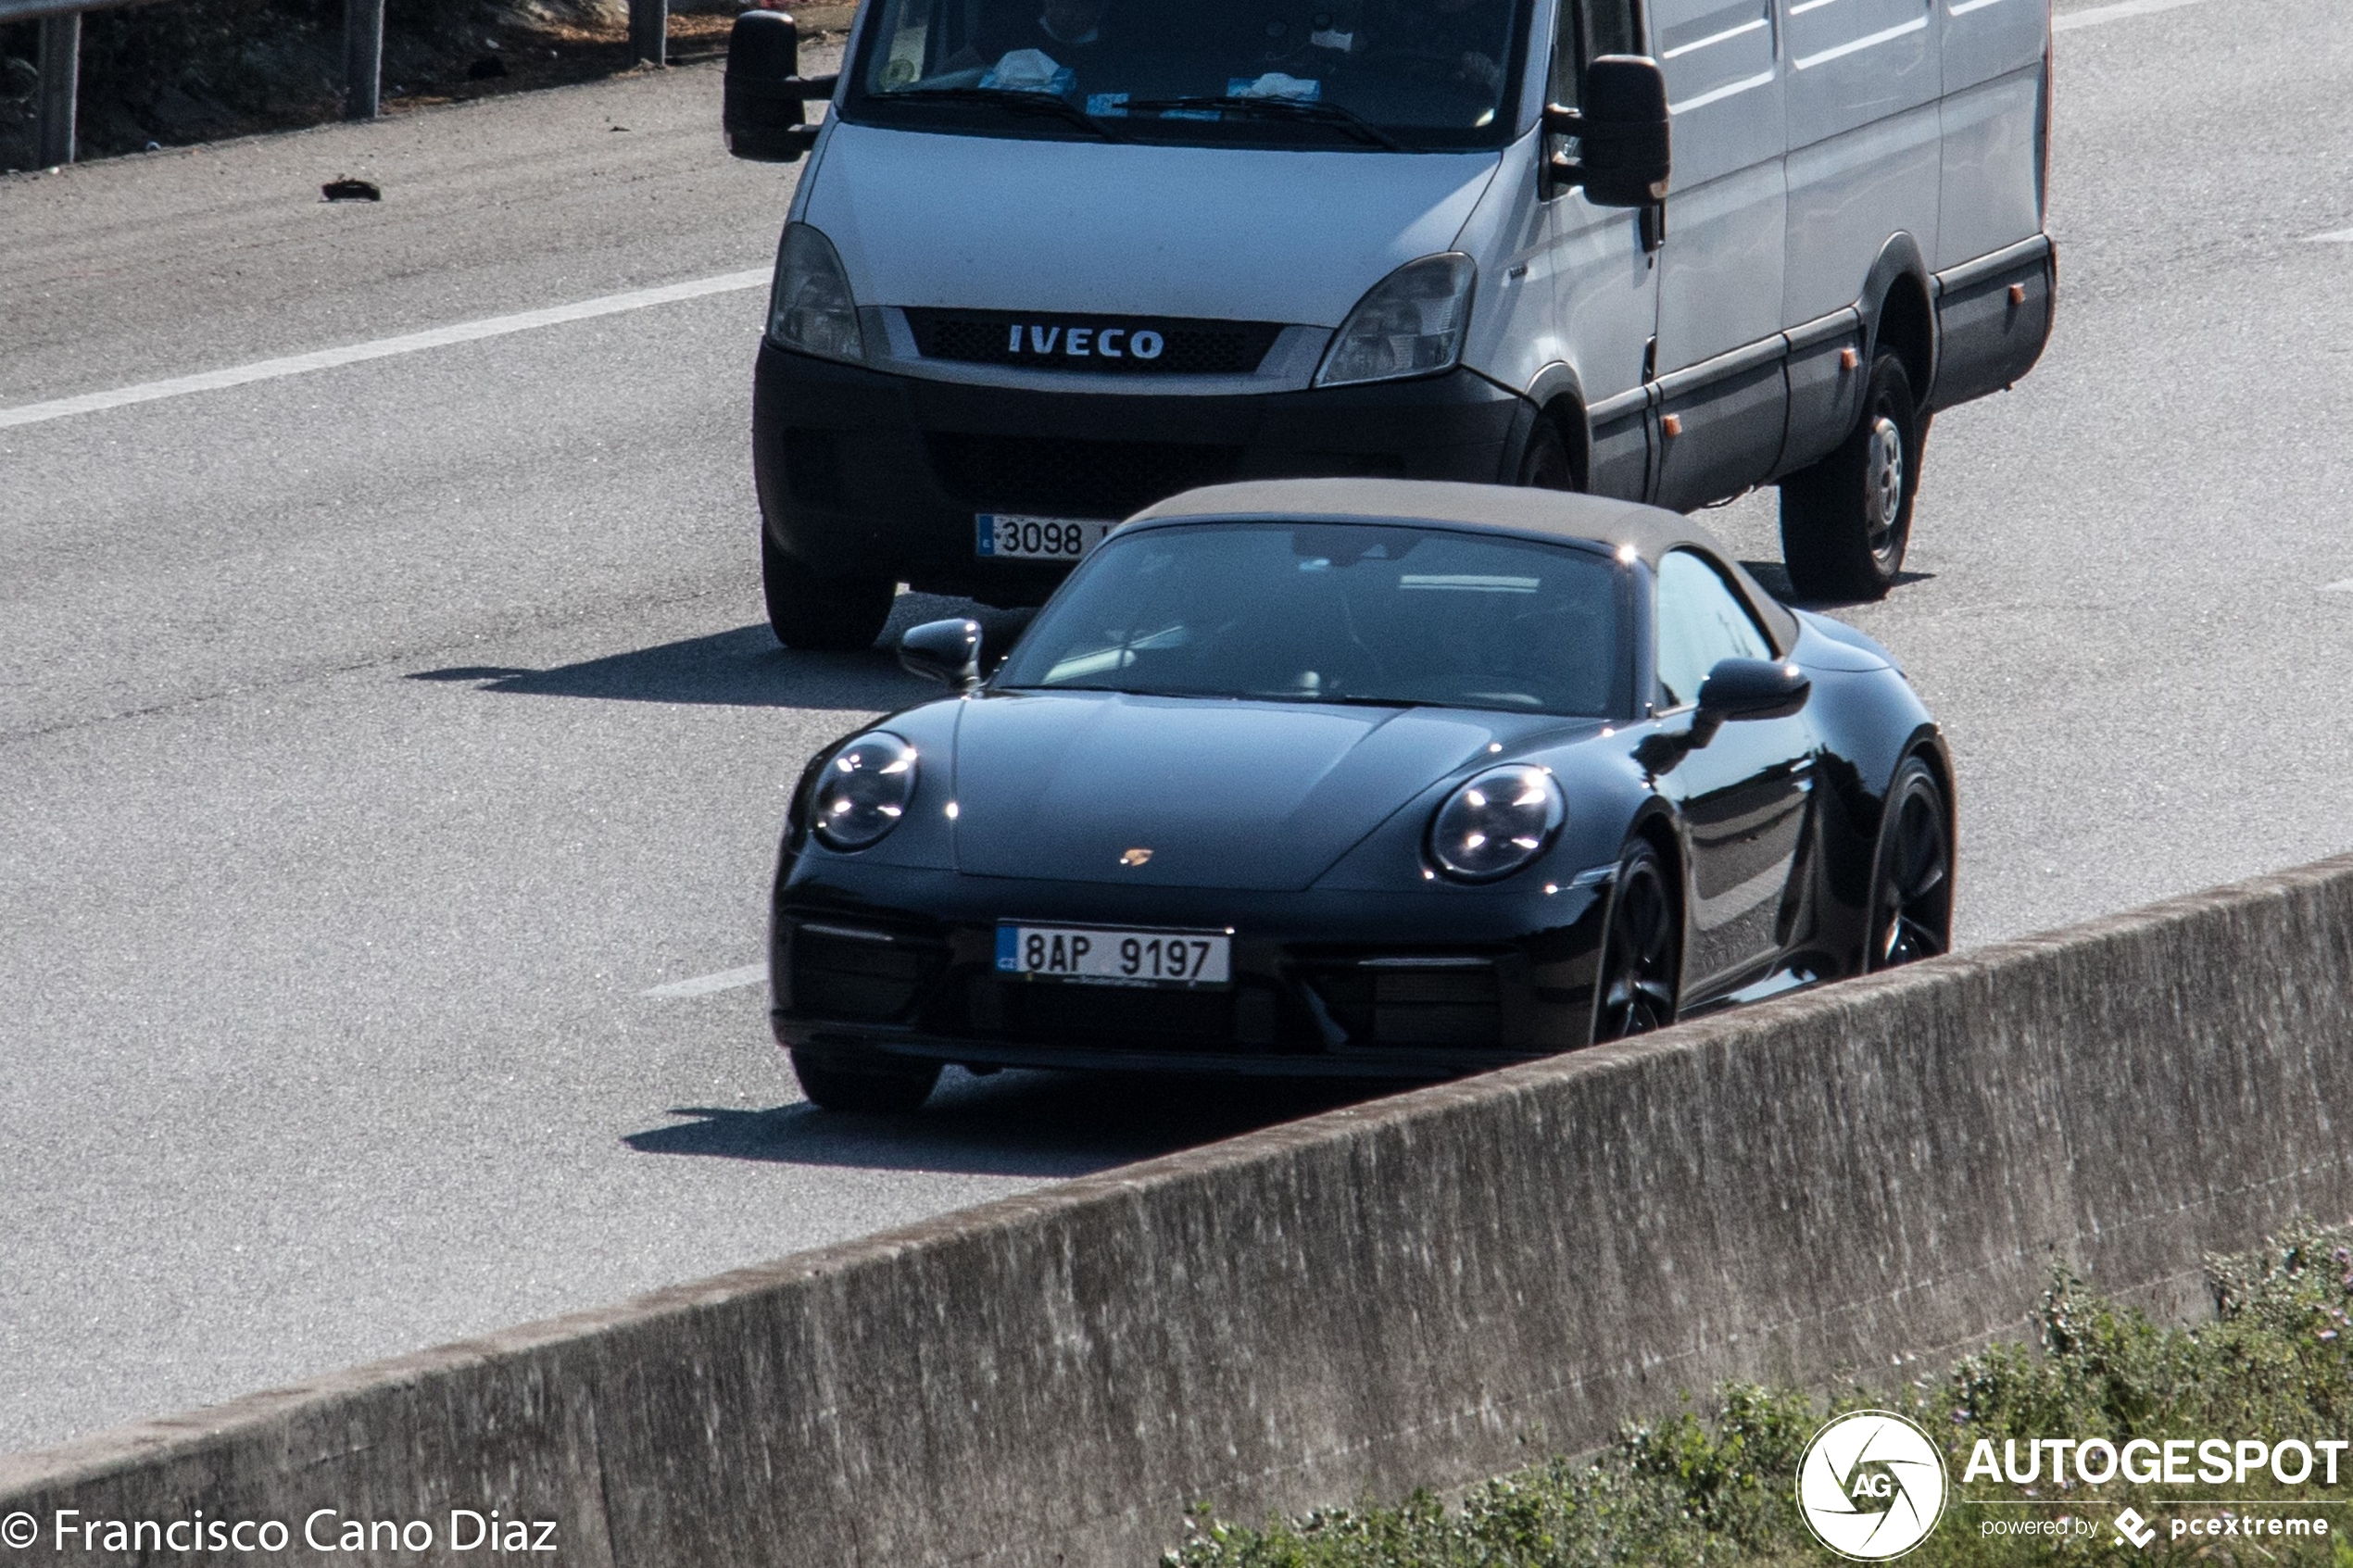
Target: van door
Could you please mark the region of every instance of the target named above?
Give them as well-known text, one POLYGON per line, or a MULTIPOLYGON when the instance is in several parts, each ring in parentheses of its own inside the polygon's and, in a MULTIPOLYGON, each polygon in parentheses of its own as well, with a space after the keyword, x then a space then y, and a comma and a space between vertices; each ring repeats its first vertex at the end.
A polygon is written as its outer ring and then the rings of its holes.
MULTIPOLYGON (((1645 360, 1656 320, 1658 272, 1655 254, 1644 245, 1642 215, 1635 210, 1595 207, 1578 189, 1554 190, 1548 181, 1539 187, 1551 193, 1546 220, 1557 320, 1587 403, 1592 438, 1585 488, 1592 494, 1640 501, 1647 495, 1650 461, 1645 360)), ((1642 53, 1637 0, 1560 0, 1548 101, 1574 108, 1582 107, 1584 68, 1596 56, 1642 53)), ((1575 151, 1568 139, 1546 135, 1541 156, 1575 151)))
POLYGON ((1665 211, 1656 348, 1660 458, 1653 499, 1679 510, 1730 495, 1767 476, 1779 458, 1786 409, 1780 332, 1786 245, 1785 129, 1776 0, 1649 0, 1652 50, 1666 74, 1672 121, 1673 175, 1665 211))
POLYGON ((1924 258, 1937 255, 1941 170, 1939 14, 1932 0, 1784 0, 1788 29, 1787 129, 1789 211, 1785 326, 1799 327, 1858 302, 1869 272, 1889 240, 1899 232, 1911 234, 1924 258))
POLYGON ((1931 268, 1939 272, 1999 250, 2039 232, 2042 225, 2044 148, 2047 134, 2045 64, 2049 14, 2041 0, 1945 0, 1943 9, 1941 129, 1943 144, 1939 227, 1935 245, 1927 251, 1931 268))

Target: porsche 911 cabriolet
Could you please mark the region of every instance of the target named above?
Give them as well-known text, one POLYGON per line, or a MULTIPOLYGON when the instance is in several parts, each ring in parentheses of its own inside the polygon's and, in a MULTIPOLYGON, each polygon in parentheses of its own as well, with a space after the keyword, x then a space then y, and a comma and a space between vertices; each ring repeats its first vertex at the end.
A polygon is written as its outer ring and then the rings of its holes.
POLYGON ((905 633, 900 659, 952 691, 845 737, 815 756, 793 797, 772 902, 773 1025, 810 1100, 832 1110, 911 1110, 948 1064, 1406 1078, 1454 1075, 1663 1027, 1681 1017, 1940 953, 1950 940, 1955 843, 1951 763, 1938 728, 1886 651, 1854 628, 1780 603, 1689 518, 1638 505, 1533 489, 1383 481, 1282 481, 1198 489, 1147 509, 1105 538, 997 660, 974 621, 932 621, 905 633))

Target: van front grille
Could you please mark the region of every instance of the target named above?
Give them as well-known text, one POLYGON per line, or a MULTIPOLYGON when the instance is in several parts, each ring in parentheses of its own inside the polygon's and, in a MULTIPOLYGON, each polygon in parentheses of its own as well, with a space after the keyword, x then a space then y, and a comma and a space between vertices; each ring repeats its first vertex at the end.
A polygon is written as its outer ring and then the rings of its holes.
POLYGON ((924 358, 1105 374, 1149 375, 1247 375, 1254 373, 1282 331, 1280 324, 1243 321, 1069 316, 911 307, 904 311, 924 358), (1106 356, 1098 348, 1107 332, 1118 352, 1106 356), (1069 334, 1075 328, 1084 353, 1073 355, 1069 334), (1158 347, 1150 353, 1135 352, 1139 336, 1145 348, 1158 347))

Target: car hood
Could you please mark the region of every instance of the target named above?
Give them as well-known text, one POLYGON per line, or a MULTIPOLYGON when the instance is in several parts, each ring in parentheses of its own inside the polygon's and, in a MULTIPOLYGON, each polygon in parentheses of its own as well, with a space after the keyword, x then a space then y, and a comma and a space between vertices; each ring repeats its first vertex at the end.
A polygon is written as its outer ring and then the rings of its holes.
POLYGON ((1091 694, 994 696, 963 704, 955 739, 955 857, 959 871, 982 875, 1245 890, 1302 890, 1415 796, 1485 754, 1498 731, 1487 716, 1453 710, 1365 709, 1091 694))
POLYGON ((1366 290, 1399 264, 1450 248, 1501 161, 1497 152, 1430 154, 1183 147, 940 134, 843 123, 833 129, 800 216, 832 239, 861 304, 1247 320, 1336 328, 1366 290))

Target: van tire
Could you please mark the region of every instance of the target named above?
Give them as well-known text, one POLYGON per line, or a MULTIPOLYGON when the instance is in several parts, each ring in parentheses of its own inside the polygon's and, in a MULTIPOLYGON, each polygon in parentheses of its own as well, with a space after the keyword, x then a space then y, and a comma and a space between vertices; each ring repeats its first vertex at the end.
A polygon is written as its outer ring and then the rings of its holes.
POLYGON ((1784 562, 1796 597, 1820 601, 1851 602, 1882 599, 1899 579, 1919 486, 1924 425, 1905 365, 1893 350, 1883 349, 1876 356, 1857 427, 1829 456, 1780 481, 1780 530, 1784 562))
POLYGON ((770 624, 778 641, 789 648, 824 651, 857 651, 872 647, 891 614, 897 590, 896 582, 879 578, 839 578, 824 576, 778 547, 762 529, 761 538, 763 589, 770 624))
POLYGON ((1574 470, 1567 445, 1555 424, 1549 419, 1540 414, 1523 454, 1519 469, 1519 486, 1573 492, 1577 488, 1574 470))

